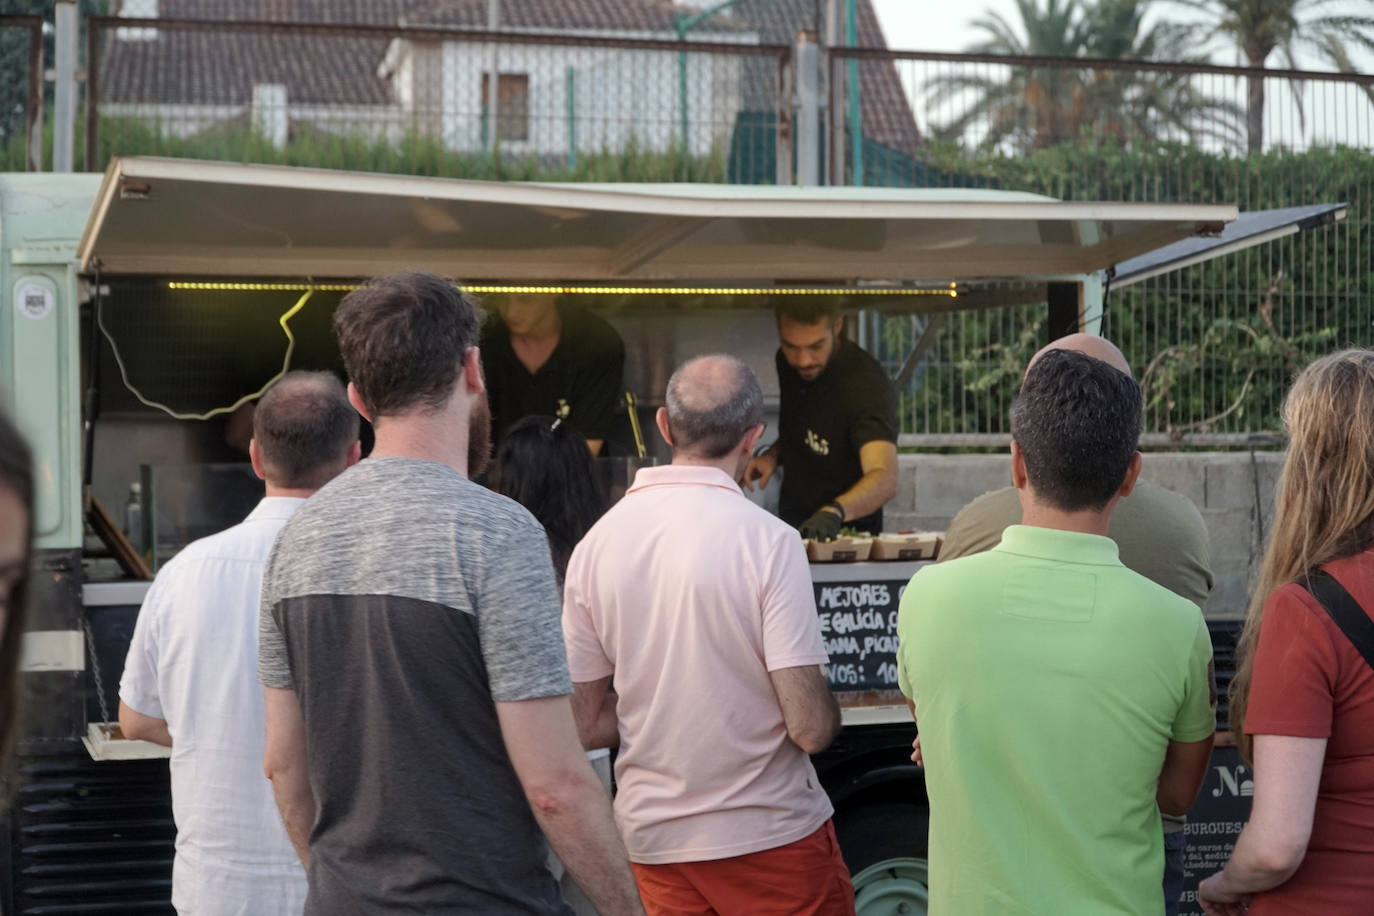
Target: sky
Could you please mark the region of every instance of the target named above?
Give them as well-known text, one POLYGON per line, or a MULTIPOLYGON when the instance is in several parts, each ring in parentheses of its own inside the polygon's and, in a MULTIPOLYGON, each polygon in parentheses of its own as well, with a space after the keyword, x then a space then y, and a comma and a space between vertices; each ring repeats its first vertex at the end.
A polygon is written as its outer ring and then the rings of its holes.
MULTIPOLYGON (((968 23, 990 11, 1000 12, 1013 25, 1020 23, 1014 0, 965 0, 959 3, 951 3, 946 0, 872 0, 886 35, 889 47, 896 49, 958 52, 980 39, 981 32, 969 27, 968 23)), ((1369 0, 1346 0, 1346 2, 1333 2, 1324 8, 1331 16, 1345 13, 1369 15, 1369 0)), ((1238 64, 1235 53, 1229 51, 1216 55, 1215 62, 1221 64, 1238 64)), ((1374 55, 1364 54, 1359 62, 1365 73, 1374 70, 1374 55)), ((1156 3, 1157 15, 1166 15, 1167 4, 1156 3)), ((1196 19, 1197 15, 1187 11, 1183 17, 1185 21, 1196 19)), ((1303 61, 1305 67, 1318 68, 1317 61, 1303 61)), ((1280 66, 1276 60, 1271 60, 1269 66, 1280 66)))
MULTIPOLYGON (((1374 144, 1374 108, 1353 85, 1307 81, 1297 87, 1302 104, 1285 90, 1292 87, 1289 83, 1270 84, 1271 102, 1266 105, 1266 136, 1293 147, 1333 141, 1358 146, 1374 144)), ((891 49, 949 52, 963 51, 983 38, 983 32, 970 26, 971 21, 997 11, 1020 33, 1020 18, 1014 0, 872 0, 891 49)), ((967 94, 945 103, 945 109, 925 108, 924 73, 935 72, 925 65, 907 61, 898 64, 898 72, 920 124, 949 120, 949 110, 962 111, 971 100, 967 94)), ((1193 84, 1211 96, 1225 97, 1243 111, 1245 102, 1244 84, 1219 77, 1199 77, 1193 84)), ((1150 7, 1145 22, 1148 29, 1158 17, 1170 16, 1181 22, 1201 22, 1200 14, 1157 0, 1150 7)), ((1333 0, 1322 6, 1325 14, 1370 15, 1371 0, 1333 0)), ((1212 62, 1223 65, 1242 65, 1235 48, 1222 42, 1212 52, 1212 62)), ((1298 48, 1300 69, 1326 70, 1333 69, 1315 56, 1304 56, 1298 48)), ((1354 54, 1356 65, 1364 72, 1374 72, 1374 53, 1362 52, 1354 54)), ((1272 69, 1284 66, 1275 54, 1267 63, 1272 69)))

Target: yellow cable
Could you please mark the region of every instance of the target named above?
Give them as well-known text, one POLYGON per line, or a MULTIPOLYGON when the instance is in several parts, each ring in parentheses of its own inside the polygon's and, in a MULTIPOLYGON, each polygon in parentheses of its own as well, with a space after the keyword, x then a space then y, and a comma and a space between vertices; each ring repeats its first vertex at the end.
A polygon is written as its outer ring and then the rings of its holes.
POLYGON ((181 413, 164 404, 150 400, 135 388, 129 378, 126 367, 113 337, 105 326, 102 309, 97 309, 97 322, 101 331, 109 343, 125 387, 144 405, 164 412, 175 419, 186 420, 206 420, 221 414, 232 413, 247 403, 261 397, 271 386, 289 371, 291 357, 295 347, 295 337, 288 323, 307 303, 315 289, 310 286, 298 300, 295 305, 280 316, 278 321, 288 340, 281 370, 264 384, 258 391, 244 396, 228 406, 216 408, 201 414, 181 413))

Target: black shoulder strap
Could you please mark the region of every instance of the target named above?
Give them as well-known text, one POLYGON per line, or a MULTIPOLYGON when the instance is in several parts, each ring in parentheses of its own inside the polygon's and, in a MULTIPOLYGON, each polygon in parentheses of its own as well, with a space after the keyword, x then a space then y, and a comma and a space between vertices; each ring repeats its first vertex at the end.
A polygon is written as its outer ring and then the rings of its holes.
POLYGON ((1374 622, 1344 587, 1324 568, 1299 581, 1317 600, 1370 666, 1374 668, 1374 622))

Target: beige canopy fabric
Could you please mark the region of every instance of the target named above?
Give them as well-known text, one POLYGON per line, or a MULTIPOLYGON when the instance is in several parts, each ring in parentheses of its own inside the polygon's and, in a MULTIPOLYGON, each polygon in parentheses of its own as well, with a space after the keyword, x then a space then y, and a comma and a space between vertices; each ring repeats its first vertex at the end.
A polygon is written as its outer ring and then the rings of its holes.
POLYGON ((645 184, 567 184, 470 181, 272 166, 138 157, 113 160, 79 248, 82 270, 110 275, 355 278, 415 267, 472 282, 550 282, 794 284, 841 286, 878 281, 942 283, 999 279, 1034 280, 1088 274, 1184 238, 1217 233, 1238 215, 1235 206, 1061 202, 1027 193, 984 190, 645 184))

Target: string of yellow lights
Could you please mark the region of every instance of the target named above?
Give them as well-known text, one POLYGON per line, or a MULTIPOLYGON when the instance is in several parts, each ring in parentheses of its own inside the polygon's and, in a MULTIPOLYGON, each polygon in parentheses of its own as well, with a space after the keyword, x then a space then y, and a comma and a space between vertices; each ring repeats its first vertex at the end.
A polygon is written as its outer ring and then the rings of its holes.
MULTIPOLYGON (((831 295, 880 296, 935 296, 958 298, 957 284, 934 288, 808 287, 669 287, 601 286, 511 285, 473 285, 464 285, 465 290, 478 294, 551 295, 573 294, 598 295, 717 296, 812 296, 831 295)), ((290 292, 319 291, 350 291, 359 287, 355 284, 312 284, 228 282, 170 281, 167 288, 178 291, 216 291, 249 292, 275 291, 290 292)))

